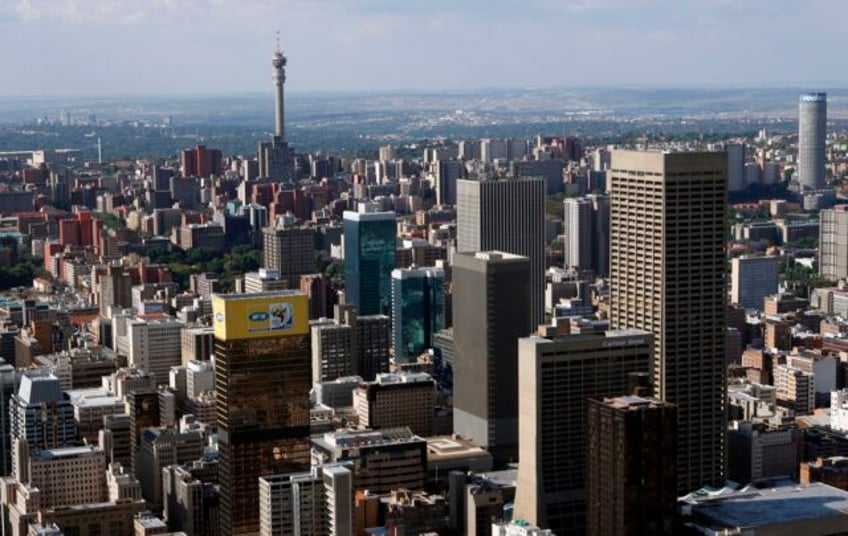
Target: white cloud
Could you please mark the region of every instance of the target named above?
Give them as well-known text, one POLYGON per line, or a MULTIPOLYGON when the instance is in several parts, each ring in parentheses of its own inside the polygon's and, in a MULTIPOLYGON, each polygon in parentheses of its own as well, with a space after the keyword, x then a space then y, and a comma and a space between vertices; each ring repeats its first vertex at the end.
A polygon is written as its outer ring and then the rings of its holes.
POLYGON ((198 2, 194 1, 164 0, 18 0, 15 5, 14 12, 21 21, 32 21, 38 19, 54 19, 62 22, 76 24, 115 24, 140 22, 148 19, 153 15, 161 15, 180 10, 195 10, 198 6, 198 2))
POLYGON ((39 10, 34 6, 32 0, 20 0, 15 6, 15 12, 21 19, 25 20, 29 20, 38 18, 41 14, 39 10))

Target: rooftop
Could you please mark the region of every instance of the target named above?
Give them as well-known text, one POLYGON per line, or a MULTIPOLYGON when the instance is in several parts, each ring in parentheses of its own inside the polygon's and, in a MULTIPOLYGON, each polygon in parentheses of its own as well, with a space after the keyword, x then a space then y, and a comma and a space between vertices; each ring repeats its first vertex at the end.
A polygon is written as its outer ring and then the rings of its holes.
POLYGON ((429 374, 421 372, 396 372, 394 373, 381 373, 377 374, 374 383, 380 385, 405 384, 429 382, 433 381, 432 377, 429 374))
POLYGON ((820 483, 801 486, 792 483, 778 487, 760 490, 747 487, 738 491, 724 489, 714 493, 696 492, 685 497, 681 500, 691 508, 691 515, 694 522, 715 528, 732 527, 757 528, 771 525, 834 517, 842 517, 848 527, 848 492, 820 483))
POLYGON ((488 261, 505 261, 526 260, 527 257, 515 254, 499 251, 483 251, 479 252, 475 252, 473 256, 477 259, 488 261))
POLYGON ((312 437, 312 442, 329 449, 351 447, 362 447, 423 441, 421 437, 414 435, 408 427, 377 430, 348 430, 344 429, 312 437))
POLYGON ((637 396, 628 395, 624 396, 620 396, 603 400, 605 403, 620 409, 636 410, 642 408, 655 406, 661 403, 659 401, 647 398, 637 396))
POLYGON ((36 404, 44 402, 54 402, 62 399, 62 392, 60 383, 57 377, 52 374, 36 373, 27 373, 21 379, 20 387, 18 393, 19 397, 28 404, 36 404))
POLYGON ((227 301, 238 301, 242 300, 251 301, 264 298, 287 297, 305 295, 301 290, 278 290, 276 291, 262 292, 239 294, 241 293, 219 294, 213 294, 216 298, 227 301))
POLYGON ((464 439, 450 436, 427 437, 428 460, 431 461, 440 459, 465 458, 472 456, 481 456, 485 457, 491 455, 485 450, 464 439))
POLYGON ((121 399, 113 395, 101 386, 97 388, 71 390, 67 391, 71 404, 77 407, 100 407, 113 406, 117 404, 121 404, 121 399))
POLYGON ((344 220, 361 222, 370 221, 396 221, 396 216, 394 212, 364 212, 344 211, 343 216, 344 220))
POLYGON ((42 460, 50 460, 64 458, 76 457, 94 454, 103 453, 103 451, 99 446, 89 445, 84 446, 72 447, 66 447, 54 449, 47 449, 39 451, 35 456, 39 457, 42 460))

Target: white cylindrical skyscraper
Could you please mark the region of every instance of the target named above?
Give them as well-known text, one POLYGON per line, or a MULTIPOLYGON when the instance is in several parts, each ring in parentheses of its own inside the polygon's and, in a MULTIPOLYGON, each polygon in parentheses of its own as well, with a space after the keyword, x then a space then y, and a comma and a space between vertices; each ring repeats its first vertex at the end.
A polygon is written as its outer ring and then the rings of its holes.
POLYGON ((799 131, 798 154, 798 180, 804 189, 821 189, 825 187, 825 153, 826 135, 827 97, 826 93, 805 93, 800 96, 799 103, 799 131))

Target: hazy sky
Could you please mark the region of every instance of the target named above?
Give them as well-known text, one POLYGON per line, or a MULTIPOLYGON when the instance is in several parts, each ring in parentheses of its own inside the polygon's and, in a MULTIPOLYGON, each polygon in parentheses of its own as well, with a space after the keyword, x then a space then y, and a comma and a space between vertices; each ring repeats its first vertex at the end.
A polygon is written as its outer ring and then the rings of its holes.
POLYGON ((3 52, 0 95, 89 95, 253 92, 270 90, 270 60, 277 28, 282 32, 283 49, 289 59, 287 88, 296 91, 411 89, 472 89, 484 87, 530 87, 612 85, 668 86, 787 85, 826 89, 845 84, 845 24, 848 19, 848 0, 831 0, 0 0, 0 48, 3 52))

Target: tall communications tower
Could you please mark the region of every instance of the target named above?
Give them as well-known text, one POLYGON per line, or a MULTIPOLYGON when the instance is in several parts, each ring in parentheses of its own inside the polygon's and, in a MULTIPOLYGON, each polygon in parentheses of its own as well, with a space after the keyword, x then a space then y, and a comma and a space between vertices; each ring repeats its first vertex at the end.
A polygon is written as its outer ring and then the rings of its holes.
POLYGON ((284 107, 284 85, 286 80, 285 71, 285 67, 287 63, 287 59, 281 52, 279 31, 277 34, 277 45, 275 53, 272 57, 273 77, 276 91, 275 136, 285 142, 284 107))
POLYGON ((261 142, 258 148, 257 155, 259 163, 259 178, 269 179, 277 181, 292 181, 295 177, 295 154, 293 148, 289 146, 285 139, 284 94, 286 58, 281 51, 279 31, 277 33, 277 45, 271 61, 273 69, 272 73, 275 86, 275 131, 270 141, 261 142))

